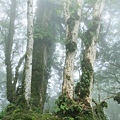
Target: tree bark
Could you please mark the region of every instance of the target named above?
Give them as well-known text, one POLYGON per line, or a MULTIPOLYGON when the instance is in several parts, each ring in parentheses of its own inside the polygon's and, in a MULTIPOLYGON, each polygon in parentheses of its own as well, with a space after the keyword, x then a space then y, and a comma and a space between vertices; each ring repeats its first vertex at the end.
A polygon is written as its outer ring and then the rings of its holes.
POLYGON ((14 95, 15 93, 13 83, 12 85, 13 79, 12 72, 12 68, 11 61, 12 63, 11 58, 12 50, 14 35, 15 29, 14 25, 16 12, 16 0, 11 0, 10 15, 10 20, 8 34, 7 38, 5 42, 5 61, 7 78, 7 98, 9 102, 13 102, 14 100, 14 95))
POLYGON ((25 60, 25 71, 24 76, 25 74, 24 78, 25 76, 24 80, 25 86, 24 85, 25 91, 25 99, 28 107, 30 107, 31 90, 31 86, 32 70, 32 61, 33 45, 33 0, 28 0, 27 3, 27 23, 28 21, 27 26, 27 38, 28 36, 27 41, 27 48, 25 60))
POLYGON ((73 82, 74 82, 73 78, 74 64, 75 51, 77 47, 78 32, 79 28, 80 20, 81 16, 81 12, 82 0, 76 0, 78 1, 73 3, 72 0, 64 0, 64 9, 65 13, 66 27, 66 56, 64 70, 63 75, 63 79, 62 92, 63 94, 67 94, 69 98, 73 99, 73 92, 74 92, 73 88, 74 84, 73 82), (71 12, 71 8, 73 9, 71 12))
POLYGON ((89 106, 92 106, 92 88, 94 76, 94 64, 96 57, 96 46, 98 38, 100 27, 101 16, 103 9, 104 4, 104 0, 97 0, 94 7, 93 14, 92 24, 90 28, 84 33, 83 38, 83 40, 82 38, 85 47, 82 63, 81 62, 82 74, 80 84, 80 98, 82 98, 85 104, 89 106))
POLYGON ((47 59, 46 57, 48 53, 46 44, 43 43, 43 41, 42 43, 40 39, 36 40, 36 38, 34 42, 33 57, 33 67, 32 72, 33 70, 32 79, 32 102, 33 108, 36 107, 37 109, 37 106, 40 110, 40 112, 42 112, 44 107, 46 93, 47 83, 48 81, 46 68, 47 66, 47 59))
POLYGON ((32 80, 31 93, 32 91, 32 107, 33 109, 37 108, 38 109, 39 107, 39 110, 42 114, 44 106, 44 105, 46 98, 46 93, 48 81, 49 72, 48 74, 50 67, 50 59, 52 55, 51 52, 51 48, 53 47, 53 43, 51 41, 51 36, 50 38, 49 33, 52 34, 50 30, 49 31, 51 24, 49 23, 51 23, 50 19, 51 15, 51 9, 50 11, 48 6, 50 5, 50 4, 48 0, 38 0, 37 3, 38 7, 37 7, 35 16, 36 16, 35 22, 34 39, 33 55, 33 59, 32 80))

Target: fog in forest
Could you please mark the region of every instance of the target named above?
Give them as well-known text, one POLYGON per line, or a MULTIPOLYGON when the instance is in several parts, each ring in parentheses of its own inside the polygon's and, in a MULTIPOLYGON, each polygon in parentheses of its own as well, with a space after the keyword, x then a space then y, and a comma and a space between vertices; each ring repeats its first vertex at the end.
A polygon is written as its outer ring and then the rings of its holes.
POLYGON ((120 0, 34 0, 0 0, 0 79, 0 120, 120 120, 120 32, 120 0))

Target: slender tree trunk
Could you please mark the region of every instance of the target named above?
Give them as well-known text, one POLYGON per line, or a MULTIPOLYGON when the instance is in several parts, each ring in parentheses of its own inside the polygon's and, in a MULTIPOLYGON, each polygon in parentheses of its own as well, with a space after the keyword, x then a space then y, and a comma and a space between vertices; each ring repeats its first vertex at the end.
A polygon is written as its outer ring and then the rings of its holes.
POLYGON ((12 83, 13 82, 12 79, 13 79, 12 76, 13 78, 12 73, 12 68, 11 61, 12 63, 11 58, 12 50, 14 35, 15 30, 14 26, 16 11, 16 0, 11 0, 10 15, 10 20, 8 34, 5 44, 5 61, 7 76, 7 98, 9 102, 13 102, 14 100, 14 93, 15 95, 14 87, 12 83))
POLYGON ((24 75, 25 79, 24 78, 25 87, 24 85, 25 91, 25 99, 28 107, 30 107, 30 103, 28 102, 30 102, 31 94, 31 86, 32 70, 32 61, 33 45, 33 0, 28 0, 27 3, 27 23, 28 21, 27 26, 27 37, 28 35, 27 42, 27 49, 26 53, 25 66, 25 75, 24 73, 25 77, 24 75))
POLYGON ((82 74, 80 84, 80 98, 82 98, 84 103, 85 104, 89 106, 92 106, 92 87, 93 83, 94 75, 93 76, 94 72, 93 69, 95 60, 96 58, 96 46, 98 38, 100 28, 101 14, 103 10, 104 2, 104 0, 97 0, 94 7, 93 14, 92 26, 87 30, 83 36, 83 39, 82 39, 85 46, 85 47, 82 63, 81 62, 82 74))
POLYGON ((69 98, 73 99, 73 92, 74 92, 73 88, 74 84, 73 85, 74 80, 73 79, 74 63, 75 51, 77 47, 78 32, 79 28, 80 20, 81 16, 81 12, 82 0, 78 0, 73 3, 72 0, 64 0, 64 7, 66 23, 66 56, 64 70, 63 77, 63 81, 62 90, 63 94, 67 94, 69 98), (73 9, 73 11, 70 10, 73 9))

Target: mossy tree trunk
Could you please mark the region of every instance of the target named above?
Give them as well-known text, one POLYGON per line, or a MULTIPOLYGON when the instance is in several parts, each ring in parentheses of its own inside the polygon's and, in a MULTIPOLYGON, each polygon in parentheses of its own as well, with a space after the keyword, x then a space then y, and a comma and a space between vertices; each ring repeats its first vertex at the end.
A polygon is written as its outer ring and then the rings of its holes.
POLYGON ((48 54, 47 56, 48 52, 47 45, 41 41, 41 39, 36 40, 36 38, 34 42, 33 58, 33 67, 32 82, 32 100, 33 108, 36 107, 38 107, 42 113, 44 105, 46 96, 46 92, 48 80, 47 75, 47 61, 48 63, 47 59, 48 60, 47 58, 48 54))
POLYGON ((69 98, 73 99, 73 90, 74 92, 73 88, 74 84, 73 81, 74 83, 73 76, 74 66, 74 62, 75 52, 77 48, 77 44, 78 34, 79 27, 81 15, 81 12, 82 0, 78 0, 74 2, 71 0, 64 0, 64 8, 66 24, 66 56, 64 69, 63 78, 62 92, 68 95, 69 98))
POLYGON ((10 13, 10 20, 9 25, 7 38, 5 42, 5 61, 7 78, 7 97, 8 101, 12 103, 13 102, 15 98, 14 97, 15 92, 14 90, 14 86, 12 85, 15 85, 11 82, 13 82, 12 67, 12 60, 11 58, 12 54, 11 56, 12 52, 13 42, 15 29, 14 25, 15 21, 16 11, 16 0, 11 0, 10 13))
POLYGON ((80 98, 85 105, 89 107, 92 107, 92 88, 94 73, 93 69, 96 56, 96 46, 98 38, 100 27, 101 16, 103 9, 104 4, 104 0, 96 0, 96 2, 94 6, 93 13, 93 17, 92 22, 90 28, 88 28, 88 29, 84 34, 82 39, 84 44, 85 48, 83 56, 83 59, 81 64, 82 72, 81 80, 79 84, 80 90, 80 94, 79 92, 80 98))
POLYGON ((49 59, 51 56, 51 49, 53 46, 51 45, 53 45, 51 41, 51 36, 50 38, 51 31, 49 30, 50 24, 51 11, 47 8, 50 8, 46 5, 48 5, 48 1, 46 0, 38 0, 37 3, 38 8, 37 6, 35 17, 36 16, 35 24, 34 37, 33 57, 33 58, 32 81, 31 90, 32 94, 32 99, 31 101, 33 110, 34 109, 39 109, 42 114, 44 106, 44 105, 46 98, 46 94, 48 79, 50 67, 50 63, 49 59))

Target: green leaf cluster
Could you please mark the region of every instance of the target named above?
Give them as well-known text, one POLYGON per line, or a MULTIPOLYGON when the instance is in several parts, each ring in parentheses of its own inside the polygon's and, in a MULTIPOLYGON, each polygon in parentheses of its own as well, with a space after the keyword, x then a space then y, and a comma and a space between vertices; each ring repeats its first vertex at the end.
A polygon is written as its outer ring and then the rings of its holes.
POLYGON ((66 120, 67 117, 68 118, 69 117, 69 119, 68 119, 67 120, 74 120, 73 118, 74 118, 80 114, 82 110, 81 106, 75 101, 66 96, 66 94, 64 94, 60 96, 56 102, 58 109, 57 110, 57 114, 63 117, 65 117, 64 119, 66 120))

